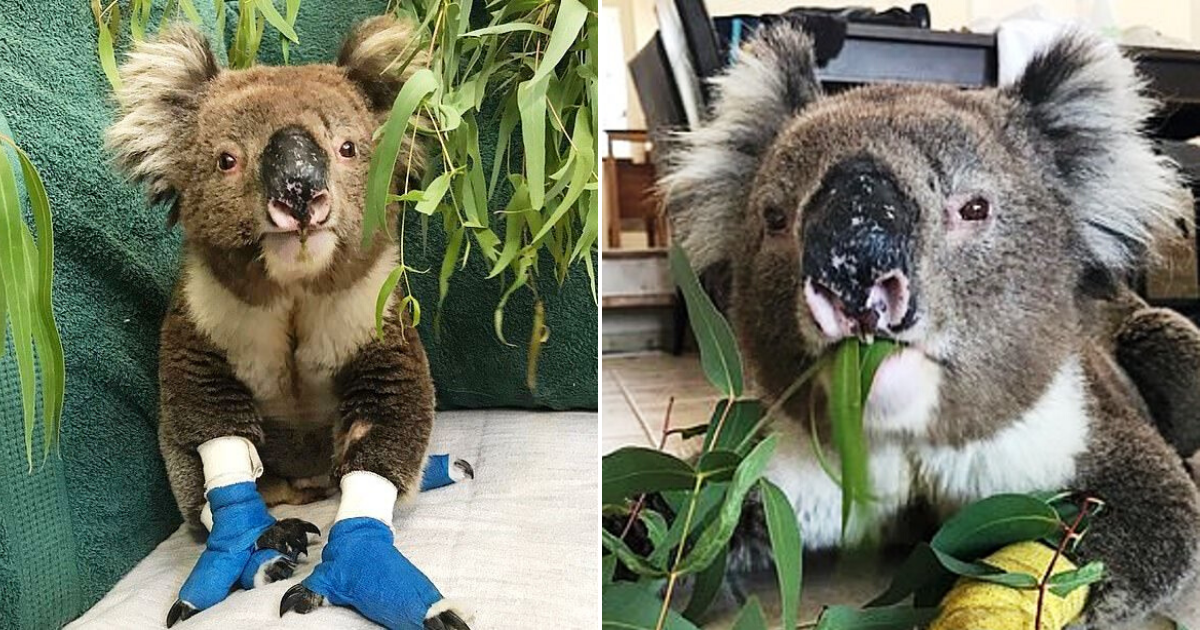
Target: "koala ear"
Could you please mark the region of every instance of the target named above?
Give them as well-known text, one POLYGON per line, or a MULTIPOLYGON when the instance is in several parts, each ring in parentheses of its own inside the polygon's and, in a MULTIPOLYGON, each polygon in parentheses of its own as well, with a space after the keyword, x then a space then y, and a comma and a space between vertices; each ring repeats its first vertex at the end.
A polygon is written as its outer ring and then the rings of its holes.
POLYGON ((118 166, 134 180, 145 184, 153 202, 159 202, 171 197, 173 192, 169 177, 179 154, 179 147, 190 136, 205 84, 219 74, 220 69, 205 36, 190 26, 178 25, 161 32, 156 39, 138 44, 130 53, 119 71, 122 85, 115 95, 118 105, 117 119, 107 130, 105 141, 118 166))
POLYGON ((377 111, 389 111, 403 83, 418 69, 426 64, 426 54, 419 50, 403 70, 400 66, 414 51, 414 47, 419 46, 419 41, 411 24, 390 15, 384 15, 365 20, 353 29, 344 42, 338 56, 337 65, 343 68, 350 80, 357 84, 366 96, 373 109, 377 111))
POLYGON ((1132 61, 1122 55, 1115 45, 1100 38, 1072 32, 1035 57, 1019 80, 1006 90, 1023 105, 1027 121, 1050 149, 1055 173, 1080 229, 1088 254, 1102 267, 1118 273, 1130 269, 1154 253, 1156 239, 1179 232, 1179 222, 1192 223, 1190 197, 1172 160, 1156 154, 1143 129, 1157 104, 1142 93, 1144 84, 1132 61))
POLYGON ((784 21, 764 27, 739 51, 736 61, 720 76, 714 79, 714 103, 709 118, 694 130, 676 135, 667 141, 662 165, 666 175, 659 181, 676 238, 687 253, 697 272, 729 258, 738 246, 744 207, 760 162, 782 128, 799 110, 820 96, 811 41, 801 27, 784 21))

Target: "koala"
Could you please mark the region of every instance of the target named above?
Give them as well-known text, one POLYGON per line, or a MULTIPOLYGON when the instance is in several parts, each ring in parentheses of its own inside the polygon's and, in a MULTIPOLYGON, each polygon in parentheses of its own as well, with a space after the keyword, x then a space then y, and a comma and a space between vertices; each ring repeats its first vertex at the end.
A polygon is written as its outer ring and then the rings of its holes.
MULTIPOLYGON (((998 89, 965 90, 935 85, 876 85, 825 95, 815 77, 812 45, 803 30, 785 22, 764 26, 715 84, 715 103, 706 122, 674 139, 664 158, 662 182, 675 236, 698 270, 728 268, 729 315, 756 384, 767 403, 774 402, 800 374, 845 337, 888 338, 902 345, 878 370, 864 406, 872 495, 866 519, 886 533, 916 506, 930 507, 935 519, 988 495, 1069 489, 1106 502, 1077 551, 1076 562, 1103 561, 1106 571, 1077 623, 1088 629, 1135 621, 1166 606, 1196 574, 1200 559, 1200 496, 1183 460, 1199 448, 1200 330, 1175 312, 1150 307, 1128 288, 1126 278, 1153 259, 1156 246, 1190 220, 1191 204, 1174 164, 1155 153, 1143 130, 1155 104, 1143 95, 1135 66, 1110 44, 1080 33, 1068 33, 1034 58, 1018 82, 998 89)), ((841 490, 823 471, 808 442, 810 404, 822 419, 828 384, 814 381, 787 401, 774 428, 782 437, 766 473, 791 499, 808 549, 832 549, 841 544, 841 490)), ((730 563, 767 558, 753 538, 764 536, 762 523, 742 523, 730 563)), ((818 434, 827 441, 830 427, 818 420, 818 434)))
MULTIPOLYGON (((263 504, 305 503, 326 497, 340 484, 342 495, 338 518, 371 516, 385 524, 389 541, 394 503, 419 491, 434 415, 434 387, 420 337, 397 309, 401 288, 386 303, 382 337, 375 330, 375 299, 398 259, 397 247, 382 230, 363 244, 363 207, 374 132, 382 124, 402 83, 427 59, 421 52, 403 69, 394 65, 417 41, 410 24, 387 16, 367 20, 348 34, 335 64, 221 70, 204 36, 188 26, 173 26, 134 49, 122 67, 117 116, 105 139, 118 167, 146 188, 153 202, 171 202, 171 221, 183 226, 182 271, 160 334, 160 446, 173 492, 186 522, 210 527, 209 550, 222 524, 213 527, 212 489, 224 481, 255 481, 263 504)), ((256 575, 254 585, 290 577, 315 526, 294 518, 271 524, 257 540, 257 549, 272 548, 284 554, 256 575)), ((323 602, 323 596, 302 586, 289 591, 282 608, 307 612, 323 602)), ((467 628, 455 611, 434 605, 425 628, 467 628)), ((185 619, 202 607, 182 597, 167 620, 185 619)), ((421 151, 406 137, 399 169, 421 160, 421 151)), ((324 562, 338 529, 336 521, 324 562)))

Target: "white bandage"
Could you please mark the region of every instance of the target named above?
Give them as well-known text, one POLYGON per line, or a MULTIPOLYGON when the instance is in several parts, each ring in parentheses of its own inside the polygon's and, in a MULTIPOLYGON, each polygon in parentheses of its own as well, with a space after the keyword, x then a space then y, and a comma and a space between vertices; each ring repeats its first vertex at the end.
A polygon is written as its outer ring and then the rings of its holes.
POLYGON ((393 513, 398 494, 396 486, 386 479, 374 473, 366 471, 354 471, 343 476, 340 481, 341 497, 335 522, 351 518, 362 517, 373 517, 391 527, 393 513))
POLYGON ((248 481, 254 481, 263 473, 263 467, 255 446, 248 439, 237 436, 226 436, 207 441, 198 447, 203 466, 206 492, 216 488, 248 481))

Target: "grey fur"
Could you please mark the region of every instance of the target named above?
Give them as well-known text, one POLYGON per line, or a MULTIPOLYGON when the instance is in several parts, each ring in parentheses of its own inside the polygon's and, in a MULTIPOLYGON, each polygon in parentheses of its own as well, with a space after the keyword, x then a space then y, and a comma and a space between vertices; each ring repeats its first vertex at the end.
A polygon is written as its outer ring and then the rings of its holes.
MULTIPOLYGON (((903 219, 879 228, 903 230, 903 268, 911 295, 911 320, 888 334, 909 345, 938 376, 923 380, 934 393, 929 408, 902 423, 869 425, 872 444, 899 453, 897 493, 911 505, 926 502, 941 516, 987 493, 1071 488, 1108 501, 1076 560, 1104 560, 1109 574, 1091 596, 1083 622, 1089 628, 1139 619, 1169 602, 1200 565, 1200 496, 1178 453, 1193 450, 1200 439, 1200 419, 1195 411, 1200 382, 1200 330, 1179 316, 1145 307, 1119 280, 1154 257, 1157 240, 1181 220, 1190 221, 1190 205, 1173 164, 1155 155, 1142 129, 1153 108, 1132 63, 1107 42, 1071 33, 1038 57, 1014 87, 972 91, 924 85, 873 86, 822 97, 816 87, 807 39, 791 26, 779 24, 746 45, 739 60, 721 79, 713 119, 679 139, 665 163, 668 207, 679 240, 699 269, 727 261, 733 275, 730 316, 763 397, 771 401, 835 342, 814 321, 804 289, 813 276, 809 260, 830 247, 839 264, 857 264, 846 242, 808 242, 809 219, 849 183, 845 164, 866 164, 872 177, 895 189, 903 219), (1012 458, 965 469, 988 477, 955 478, 955 466, 990 453, 1012 458), (971 200, 983 199, 991 213, 972 219, 959 211, 971 200), (1041 462, 1038 448, 1062 459, 1041 462)), ((812 396, 819 412, 825 397, 819 384, 788 400, 781 430, 805 417, 812 396)), ((755 564, 754 540, 740 540, 734 560, 755 564)), ((806 519, 804 485, 791 498, 806 519)), ((745 523, 741 537, 761 536, 761 528, 745 523)), ((792 477, 795 484, 816 483, 820 478, 792 477)))

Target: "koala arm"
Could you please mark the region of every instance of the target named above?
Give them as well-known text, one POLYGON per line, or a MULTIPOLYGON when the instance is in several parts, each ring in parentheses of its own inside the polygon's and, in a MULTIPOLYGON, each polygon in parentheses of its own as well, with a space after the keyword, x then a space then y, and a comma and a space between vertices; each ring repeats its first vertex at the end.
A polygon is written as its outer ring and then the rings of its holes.
POLYGON ((199 331, 189 318, 182 297, 177 295, 162 327, 160 355, 160 416, 159 439, 171 486, 181 512, 189 523, 198 524, 205 499, 205 476, 198 447, 212 439, 232 436, 244 438, 255 444, 262 444, 263 433, 251 392, 234 374, 224 354, 199 331))
MULTIPOLYGON (((402 324, 397 314, 391 313, 385 320, 382 339, 373 337, 339 373, 335 385, 340 402, 340 422, 335 435, 336 460, 333 473, 336 481, 353 472, 370 472, 392 483, 400 497, 412 496, 420 489, 422 472, 434 418, 434 390, 427 360, 417 330, 402 324)), ((385 520, 390 523, 390 510, 385 520)))
POLYGON ((1112 386, 1118 382, 1102 376, 1095 381, 1108 381, 1109 387, 1098 385, 1092 439, 1085 455, 1080 460, 1075 487, 1081 492, 1101 499, 1107 504, 1080 543, 1077 555, 1080 564, 1100 559, 1105 565, 1105 578, 1093 591, 1082 619, 1088 628, 1105 627, 1139 619, 1169 603, 1200 569, 1200 495, 1177 454, 1133 406, 1119 400, 1125 397, 1112 386))
POLYGON ((1200 330, 1189 320, 1178 313, 1167 309, 1143 306, 1124 319, 1116 335, 1115 354, 1121 367, 1134 383, 1160 433, 1182 457, 1187 458, 1200 451, 1200 330))

